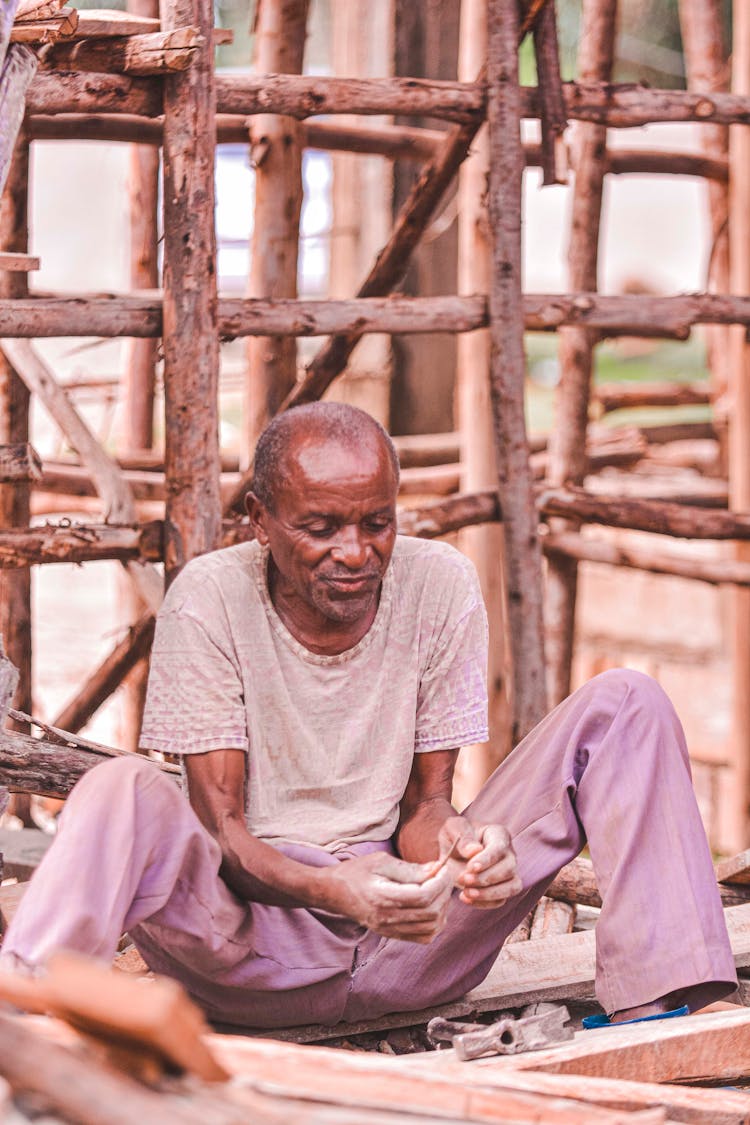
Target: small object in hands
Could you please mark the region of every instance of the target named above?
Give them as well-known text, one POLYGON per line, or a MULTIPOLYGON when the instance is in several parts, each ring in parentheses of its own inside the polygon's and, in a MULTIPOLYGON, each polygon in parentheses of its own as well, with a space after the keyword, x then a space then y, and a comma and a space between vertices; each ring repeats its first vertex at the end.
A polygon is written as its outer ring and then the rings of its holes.
POLYGON ((542 1013, 520 1018, 506 1018, 489 1025, 462 1023, 436 1018, 430 1021, 427 1028, 427 1035, 433 1043, 450 1042, 455 1050, 457 1057, 463 1061, 473 1060, 488 1055, 508 1055, 543 1049, 573 1038, 573 1028, 565 1026, 570 1018, 567 1007, 561 1006, 542 1013))
POLYGON ((435 861, 432 872, 430 876, 431 878, 438 874, 446 865, 451 858, 461 858, 458 850, 459 844, 459 840, 456 840, 446 854, 440 857, 435 861))

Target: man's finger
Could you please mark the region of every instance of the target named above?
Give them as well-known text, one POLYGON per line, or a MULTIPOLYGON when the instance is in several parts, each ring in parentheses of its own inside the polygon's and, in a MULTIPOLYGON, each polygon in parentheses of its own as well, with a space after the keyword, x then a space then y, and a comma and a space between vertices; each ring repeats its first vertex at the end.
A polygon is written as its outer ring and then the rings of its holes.
POLYGON ((419 885, 425 882, 433 873, 434 863, 427 863, 423 864, 411 863, 388 854, 384 854, 378 864, 374 874, 384 877, 390 881, 401 884, 414 884, 419 885))
POLYGON ((507 854, 514 855, 510 835, 505 827, 498 825, 490 825, 480 830, 482 849, 472 857, 467 865, 467 872, 478 872, 491 866, 503 860, 507 854))
POLYGON ((517 875, 510 879, 492 886, 480 888, 468 886, 462 889, 459 898, 466 904, 483 908, 494 908, 521 894, 523 890, 523 885, 521 880, 517 875))
POLYGON ((377 896, 384 905, 390 904, 403 907, 427 907, 440 899, 449 897, 452 885, 451 875, 446 869, 427 879, 422 883, 400 883, 385 877, 380 873, 375 876, 377 896))
POLYGON ((507 851, 502 858, 483 870, 476 871, 469 868, 458 880, 459 885, 469 887, 486 887, 501 883, 513 878, 517 872, 517 862, 514 853, 507 851))

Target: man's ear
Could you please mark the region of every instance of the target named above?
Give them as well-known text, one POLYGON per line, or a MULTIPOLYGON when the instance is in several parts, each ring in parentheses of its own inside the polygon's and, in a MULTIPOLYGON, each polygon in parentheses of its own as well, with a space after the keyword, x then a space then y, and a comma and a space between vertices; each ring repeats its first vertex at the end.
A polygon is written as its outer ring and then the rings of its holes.
POLYGON ((256 539, 260 542, 262 546, 266 546, 269 542, 266 524, 268 513, 264 505, 251 490, 245 495, 245 505, 256 539))

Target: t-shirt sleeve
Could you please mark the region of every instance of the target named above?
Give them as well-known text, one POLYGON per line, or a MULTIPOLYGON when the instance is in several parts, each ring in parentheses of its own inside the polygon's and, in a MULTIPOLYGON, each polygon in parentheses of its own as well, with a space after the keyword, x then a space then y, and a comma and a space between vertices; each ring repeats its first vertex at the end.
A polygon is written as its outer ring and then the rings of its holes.
POLYGON ((487 741, 489 737, 487 683, 488 630, 486 613, 477 577, 472 567, 471 573, 465 572, 445 610, 445 617, 427 667, 422 675, 418 694, 415 742, 415 752, 454 748, 473 743, 487 741))
POLYGON ((223 749, 248 750, 247 724, 241 679, 223 635, 222 620, 223 606, 215 606, 213 611, 197 613, 184 603, 172 608, 165 604, 158 617, 152 654, 140 744, 144 748, 180 755, 223 749))

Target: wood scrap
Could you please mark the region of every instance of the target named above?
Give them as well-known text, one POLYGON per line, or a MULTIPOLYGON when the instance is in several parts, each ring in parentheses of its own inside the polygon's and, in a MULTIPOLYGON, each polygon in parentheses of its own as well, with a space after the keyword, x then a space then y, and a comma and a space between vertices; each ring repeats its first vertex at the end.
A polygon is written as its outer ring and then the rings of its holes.
POLYGON ((80 12, 77 33, 77 37, 89 39, 106 38, 158 32, 161 28, 159 19, 137 15, 129 12, 103 9, 85 9, 80 12))
POLYGON ((5 483, 19 481, 40 481, 42 477, 42 465, 41 460, 32 445, 26 441, 21 443, 0 444, 0 483, 5 483))
POLYGON ((717 881, 720 883, 746 885, 750 884, 750 850, 745 850, 716 864, 717 881))
POLYGON ((28 881, 0 886, 0 938, 4 935, 14 916, 29 886, 28 881))
POLYGON ((62 39, 71 38, 78 24, 78 13, 76 8, 64 8, 58 13, 46 19, 30 20, 14 24, 10 37, 11 43, 41 46, 52 44, 62 39))
POLYGON ((43 19, 53 17, 65 4, 65 0, 19 0, 15 15, 15 22, 23 22, 29 20, 43 19))
POLYGON ((575 923, 576 911, 575 905, 553 899, 543 895, 535 909, 529 935, 531 941, 543 939, 558 934, 568 934, 572 932, 575 923))
POLYGON ((147 76, 161 74, 167 71, 184 71, 191 65, 203 38, 195 27, 183 27, 172 31, 94 39, 79 39, 73 42, 57 42, 44 47, 40 53, 40 62, 44 68, 101 73, 113 72, 147 76))
POLYGON ((12 272, 30 272, 40 269, 40 259, 29 254, 0 251, 0 270, 12 272))

